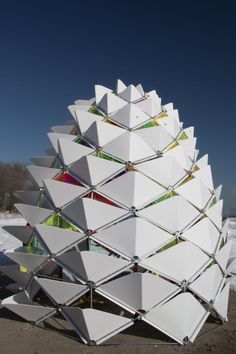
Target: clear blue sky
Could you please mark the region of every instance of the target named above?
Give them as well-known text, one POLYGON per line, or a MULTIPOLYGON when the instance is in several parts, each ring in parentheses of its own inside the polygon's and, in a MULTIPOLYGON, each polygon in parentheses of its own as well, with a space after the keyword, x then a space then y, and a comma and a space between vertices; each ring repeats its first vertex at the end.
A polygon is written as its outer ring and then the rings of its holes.
POLYGON ((89 98, 94 96, 94 84, 98 83, 113 88, 118 77, 126 83, 142 83, 145 90, 156 89, 165 104, 172 101, 179 112, 185 127, 193 125, 198 139, 197 146, 201 155, 209 153, 209 161, 212 166, 215 186, 223 183, 223 196, 225 200, 225 211, 230 212, 234 206, 236 214, 236 116, 235 112, 236 90, 236 0, 212 0, 121 1, 25 0, 17 1, 7 0, 0 3, 0 138, 0 160, 27 162, 31 156, 42 155, 45 147, 50 146, 46 134, 53 125, 62 123, 71 116, 65 107, 78 98, 89 98))

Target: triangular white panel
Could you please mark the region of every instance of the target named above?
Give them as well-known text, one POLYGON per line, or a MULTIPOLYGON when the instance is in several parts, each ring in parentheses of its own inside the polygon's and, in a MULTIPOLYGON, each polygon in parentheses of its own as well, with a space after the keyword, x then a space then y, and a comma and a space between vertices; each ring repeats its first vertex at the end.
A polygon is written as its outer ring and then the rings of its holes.
POLYGON ((82 198, 84 199, 79 199, 69 205, 62 210, 62 213, 70 219, 72 220, 84 230, 95 230, 104 226, 127 215, 127 210, 126 210, 87 198, 82 198))
POLYGON ((164 111, 166 112, 170 112, 174 110, 174 108, 173 103, 167 103, 169 104, 165 104, 163 107, 164 111))
POLYGON ((216 295, 219 290, 223 280, 223 276, 221 271, 218 265, 216 263, 209 268, 208 268, 193 282, 189 285, 189 288, 195 292, 198 295, 204 299, 208 302, 214 301, 216 295))
POLYGON ((97 147, 102 147, 108 143, 124 133, 125 131, 121 128, 115 126, 101 121, 97 121, 93 123, 92 124, 84 134, 84 136, 87 141, 93 145, 97 147))
POLYGON ((183 123, 181 122, 180 122, 178 109, 174 109, 172 110, 168 112, 167 111, 167 116, 172 119, 175 120, 182 128, 183 123))
POLYGON ((134 258, 138 258, 138 259, 146 257, 162 247, 166 244, 174 239, 170 234, 157 227, 141 218, 136 217, 132 217, 118 223, 95 234, 94 233, 93 239, 106 247, 111 249, 117 253, 131 259, 134 258))
POLYGON ((146 96, 147 94, 147 97, 154 97, 158 96, 156 90, 152 90, 148 92, 147 92, 146 96))
POLYGON ((136 165, 134 168, 166 187, 173 186, 180 181, 186 176, 186 172, 181 166, 174 158, 170 157, 164 157, 155 159, 136 165))
POLYGON ((106 340, 111 337, 127 328, 133 324, 132 320, 127 318, 105 312, 97 310, 91 308, 83 309, 72 307, 65 307, 61 309, 62 313, 67 320, 72 324, 78 334, 84 342, 90 344, 95 343, 98 345, 106 340))
POLYGON ((165 189, 140 173, 135 171, 130 171, 115 179, 97 188, 98 191, 107 196, 111 199, 129 208, 134 207, 137 209, 141 208, 144 204, 150 203, 161 195, 167 191, 165 189))
POLYGON ((194 160, 195 155, 195 151, 196 143, 197 139, 195 138, 188 138, 190 139, 179 140, 178 143, 183 146, 184 149, 187 154, 190 158, 192 160, 194 160))
POLYGON ((28 243, 32 235, 33 230, 32 229, 32 228, 28 226, 9 225, 7 226, 3 226, 2 228, 6 231, 10 233, 10 234, 18 239, 25 244, 29 244, 28 243))
POLYGON ((51 179, 60 174, 61 170, 60 169, 41 167, 32 165, 28 165, 27 168, 34 180, 37 184, 39 187, 43 187, 43 179, 46 178, 51 178, 51 179))
POLYGON ((215 190, 215 196, 217 201, 221 200, 220 199, 221 194, 222 190, 222 185, 219 185, 215 190))
POLYGON ((226 274, 230 274, 230 272, 232 276, 234 276, 236 272, 236 258, 234 257, 230 257, 228 262, 227 265, 226 274))
POLYGON ((105 94, 108 93, 112 92, 112 90, 108 88, 101 85, 95 85, 95 94, 96 104, 100 104, 99 103, 105 94))
POLYGON ((146 259, 140 263, 140 265, 154 272, 157 272, 166 277, 180 283, 184 281, 188 281, 199 273, 208 263, 210 259, 207 255, 203 253, 200 249, 191 243, 187 241, 178 244, 166 250, 146 259))
POLYGON ((25 293, 19 293, 7 298, 3 300, 1 304, 8 309, 26 320, 30 322, 34 322, 38 323, 53 315, 56 311, 55 309, 51 307, 32 305, 29 304, 29 301, 25 293))
POLYGON ((207 210, 206 209, 205 213, 211 220, 216 226, 217 228, 221 229, 222 227, 222 214, 223 204, 223 200, 221 200, 219 201, 207 210))
POLYGON ((137 107, 135 104, 129 103, 114 114, 111 116, 111 120, 115 122, 116 122, 122 126, 129 128, 133 128, 150 119, 150 117, 137 107))
POLYGON ((15 196, 21 200, 23 202, 27 204, 34 205, 36 205, 39 198, 41 192, 39 191, 16 191, 15 193, 14 191, 14 196, 15 196))
POLYGON ((119 163, 115 163, 105 159, 93 156, 87 156, 82 158, 70 167, 70 171, 76 176, 84 183, 87 185, 96 185, 101 182, 111 177, 124 169, 124 165, 119 163))
POLYGON ((17 252, 18 249, 17 249, 13 251, 6 251, 5 254, 8 257, 18 264, 25 267, 28 270, 32 272, 33 272, 47 262, 48 258, 48 256, 39 255, 26 253, 21 252, 17 252))
POLYGON ((145 96, 145 93, 141 84, 138 84, 136 87, 137 91, 138 90, 142 96, 145 96))
POLYGON ((216 228, 211 222, 208 218, 204 218, 201 220, 186 231, 183 233, 182 237, 198 246, 203 250, 210 254, 213 254, 216 250, 217 245, 220 237, 219 232, 216 228))
POLYGON ((124 91, 127 86, 119 79, 118 78, 116 86, 116 90, 117 94, 118 94, 123 91, 124 91))
POLYGON ((193 176, 200 178, 205 185, 212 191, 214 189, 212 177, 211 169, 212 168, 208 165, 202 168, 201 168, 195 172, 194 171, 193 176))
POLYGON ((157 276, 153 275, 149 273, 132 273, 127 275, 111 281, 105 284, 98 287, 96 291, 100 294, 106 297, 112 301, 125 308, 132 312, 141 311, 147 311, 158 304, 166 300, 181 290, 179 287, 157 276))
POLYGON ((200 152, 200 150, 199 149, 195 149, 194 154, 193 162, 196 161, 200 152))
POLYGON ((51 168, 55 160, 55 156, 44 156, 42 157, 33 157, 30 159, 33 164, 39 166, 44 167, 51 168))
POLYGON ((189 293, 182 293, 163 305, 155 309, 151 310, 148 314, 144 316, 143 320, 171 337, 181 344, 185 344, 185 340, 193 342, 199 332, 205 321, 207 317, 208 313, 193 296, 189 293))
POLYGON ((188 156, 187 155, 183 147, 184 146, 179 145, 165 152, 164 156, 168 157, 172 157, 186 170, 190 170, 192 163, 188 156))
POLYGON ((124 89, 125 90, 121 92, 120 91, 119 96, 129 102, 133 102, 142 98, 142 96, 139 91, 134 85, 130 84, 129 86, 124 89))
POLYGON ((157 224, 171 232, 176 232, 182 230, 190 224, 200 216, 199 211, 186 201, 183 197, 179 196, 175 196, 160 202, 144 209, 138 212, 138 216, 139 215, 157 224), (172 216, 170 219, 170 215, 172 216))
POLYGON ((85 235, 81 234, 81 233, 64 229, 40 224, 35 226, 35 228, 40 237, 40 238, 46 246, 50 252, 52 254, 56 254, 64 252, 68 249, 72 247, 74 245, 84 240, 85 239, 85 235))
POLYGON ((23 204, 15 204, 16 209, 20 212, 20 213, 27 221, 31 226, 33 226, 42 222, 48 218, 53 212, 52 210, 42 208, 34 206, 23 204))
POLYGON ((168 132, 174 138, 176 138, 178 134, 179 134, 181 129, 180 125, 178 121, 178 117, 175 113, 170 116, 168 113, 168 116, 157 120, 157 123, 165 128, 168 132))
POLYGON ((163 151, 167 146, 173 142, 173 138, 170 135, 166 130, 166 129, 161 126, 157 126, 153 127, 141 129, 136 130, 135 133, 141 137, 150 147, 156 151, 163 151))
POLYGON ((150 157, 155 156, 155 152, 138 136, 134 133, 126 132, 108 144, 104 148, 104 152, 125 162, 135 162, 150 157))
POLYGON ((215 309, 222 318, 227 321, 228 302, 229 296, 230 286, 230 282, 228 282, 217 298, 216 302, 214 303, 214 307, 215 309))
POLYGON ((161 100, 158 96, 154 96, 145 99, 141 101, 136 104, 137 106, 151 117, 154 117, 161 113, 162 109, 161 104, 161 100))
POLYGON ((80 252, 75 251, 63 254, 55 258, 56 262, 57 262, 68 269, 73 272, 75 276, 82 280, 84 282, 93 282, 97 284, 97 285, 120 273, 129 268, 131 264, 125 260, 90 251, 86 251, 80 252))
POLYGON ((220 266, 223 271, 225 271, 229 257, 233 242, 230 240, 216 253, 215 258, 215 259, 220 266))
POLYGON ((194 136, 194 127, 187 127, 189 128, 185 128, 184 131, 186 134, 188 138, 193 138, 194 136))
POLYGON ((98 105, 103 111, 106 115, 110 115, 112 113, 120 109, 127 104, 127 102, 119 97, 112 93, 109 93, 105 94, 99 103, 99 105, 98 105))
POLYGON ((70 165, 84 156, 94 153, 93 149, 78 143, 68 141, 64 139, 59 139, 58 144, 59 142, 59 155, 65 165, 70 165))
POLYGON ((55 207, 60 208, 77 198, 87 192, 87 188, 71 184, 53 180, 49 179, 44 179, 44 186, 52 201, 55 206, 55 207))
POLYGON ((95 97, 88 99, 78 99, 74 101, 75 105, 80 106, 87 106, 91 104, 91 105, 95 103, 95 97))
POLYGON ((75 124, 73 125, 58 125, 51 127, 51 130, 55 133, 66 134, 70 134, 75 126, 75 124))
POLYGON ((101 120, 101 116, 88 112, 83 111, 78 109, 75 113, 76 113, 76 121, 78 124, 81 134, 84 134, 85 132, 94 122, 99 121, 101 120))
POLYGON ((74 118, 75 120, 76 118, 76 113, 75 113, 77 109, 83 110, 85 111, 89 111, 90 107, 91 109, 92 103, 88 103, 88 105, 81 105, 75 104, 77 105, 71 105, 67 107, 70 112, 74 118))
POLYGON ((63 134, 58 133, 54 133, 52 132, 53 133, 48 133, 48 136, 53 146, 53 147, 58 154, 58 140, 61 139, 67 140, 69 141, 73 141, 76 137, 75 135, 63 134))
POLYGON ((54 303, 59 304, 69 305, 77 299, 85 294, 89 289, 87 286, 79 284, 66 282, 62 281, 53 280, 53 279, 40 278, 34 277, 37 282, 43 289, 52 300, 54 303))
POLYGON ((206 167, 208 164, 208 154, 206 154, 202 157, 196 162, 196 166, 200 169, 206 167))
POLYGON ((193 179, 183 184, 176 188, 175 187, 175 192, 185 198, 195 206, 201 210, 203 210, 206 206, 211 197, 211 194, 208 188, 203 183, 200 178, 193 178, 193 179))
POLYGON ((226 241, 229 229, 229 221, 230 219, 228 218, 225 220, 224 221, 222 229, 222 234, 221 236, 225 244, 226 241))

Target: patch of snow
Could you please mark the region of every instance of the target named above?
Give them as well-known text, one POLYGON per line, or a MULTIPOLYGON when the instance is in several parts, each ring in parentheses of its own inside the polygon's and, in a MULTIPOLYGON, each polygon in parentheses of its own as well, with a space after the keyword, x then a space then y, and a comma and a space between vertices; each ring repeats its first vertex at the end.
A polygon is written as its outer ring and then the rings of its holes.
POLYGON ((25 219, 21 217, 15 218, 10 218, 10 217, 5 219, 1 218, 0 219, 0 252, 2 252, 8 249, 14 248, 22 246, 22 242, 17 239, 6 231, 2 229, 2 226, 15 225, 26 225, 26 221, 25 219))
MULTIPOLYGON (((232 218, 229 218, 229 225, 227 237, 227 240, 232 240, 233 242, 230 254, 230 258, 235 258, 236 256, 236 217, 232 218)), ((232 270, 232 273, 235 274, 232 278, 231 281, 231 289, 235 290, 236 292, 236 261, 235 264, 232 270)))

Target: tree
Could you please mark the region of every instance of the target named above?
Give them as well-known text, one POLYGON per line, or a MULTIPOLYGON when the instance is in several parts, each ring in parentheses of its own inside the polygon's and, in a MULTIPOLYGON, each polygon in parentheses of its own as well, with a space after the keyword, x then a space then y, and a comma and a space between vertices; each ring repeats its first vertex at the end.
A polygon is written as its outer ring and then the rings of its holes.
POLYGON ((0 209, 7 209, 11 211, 13 205, 19 200, 12 194, 18 190, 28 190, 33 188, 32 183, 29 178, 29 174, 24 164, 19 162, 9 163, 0 162, 0 209))

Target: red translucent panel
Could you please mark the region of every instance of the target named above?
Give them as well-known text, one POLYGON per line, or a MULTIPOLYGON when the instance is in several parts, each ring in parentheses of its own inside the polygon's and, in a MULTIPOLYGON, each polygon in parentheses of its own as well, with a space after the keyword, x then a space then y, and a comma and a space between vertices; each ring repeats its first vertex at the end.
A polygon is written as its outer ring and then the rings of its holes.
POLYGON ((104 202, 103 203, 111 205, 116 206, 116 204, 108 199, 93 191, 93 192, 88 193, 86 196, 86 197, 100 202, 104 202))
POLYGON ((64 172, 64 173, 60 175, 60 176, 55 179, 58 181, 59 181, 67 183, 76 185, 81 186, 83 186, 80 182, 73 177, 67 172, 64 172))

